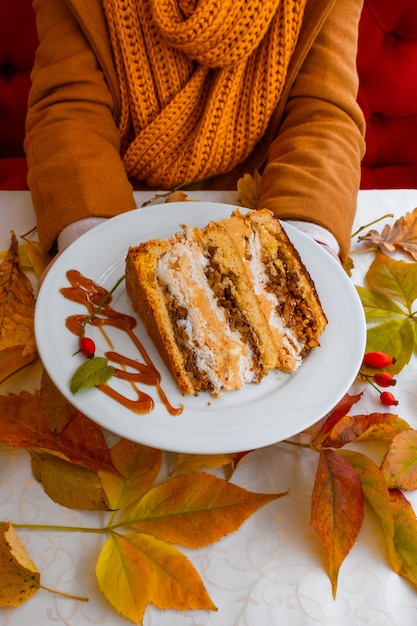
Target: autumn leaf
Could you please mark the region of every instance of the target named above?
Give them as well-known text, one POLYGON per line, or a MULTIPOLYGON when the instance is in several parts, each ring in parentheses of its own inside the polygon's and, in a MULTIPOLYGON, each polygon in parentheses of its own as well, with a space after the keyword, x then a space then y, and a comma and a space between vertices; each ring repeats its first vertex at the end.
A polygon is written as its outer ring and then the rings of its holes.
POLYGON ((96 574, 100 590, 117 611, 134 622, 141 624, 144 612, 148 604, 153 604, 162 609, 171 609, 184 610, 189 609, 216 610, 215 606, 208 595, 198 574, 188 559, 175 547, 165 542, 146 534, 122 535, 112 533, 101 551, 96 567, 96 574))
POLYGON ((45 453, 32 454, 32 470, 36 479, 41 482, 46 493, 53 501, 68 508, 81 510, 100 511, 108 510, 103 487, 97 472, 64 460, 54 455, 45 453))
POLYGON ((409 361, 416 346, 417 330, 414 316, 413 305, 417 297, 417 264, 392 259, 379 251, 365 276, 369 289, 357 287, 358 293, 361 297, 368 323, 366 351, 384 351, 395 357, 396 362, 387 369, 392 374, 398 373, 409 361))
POLYGON ((325 416, 304 432, 310 435, 311 439, 311 446, 316 447, 320 445, 323 440, 325 440, 328 434, 341 418, 347 415, 354 404, 355 404, 362 398, 363 392, 353 395, 345 394, 334 408, 327 414, 325 416))
POLYGON ((249 173, 245 173, 244 176, 237 181, 237 188, 239 195, 239 201, 245 208, 256 209, 261 195, 262 187, 262 177, 256 169, 252 177, 249 173))
POLYGON ((336 452, 330 449, 325 449, 321 452, 312 495, 311 524, 320 537, 328 556, 328 571, 334 597, 336 596, 338 573, 342 563, 354 544, 362 526, 364 514, 364 496, 358 476, 349 462, 336 452))
POLYGON ((46 451, 93 470, 100 469, 114 470, 109 450, 100 427, 79 412, 59 435, 50 431, 44 416, 41 397, 39 392, 32 394, 25 391, 18 395, 12 394, 5 396, 0 396, 0 441, 16 447, 46 451))
POLYGON ((70 404, 53 383, 45 369, 43 369, 41 381, 40 394, 43 414, 46 422, 51 432, 60 433, 77 414, 77 409, 70 404))
POLYGON ((417 430, 409 429, 397 435, 393 440, 382 462, 381 469, 390 488, 397 488, 407 490, 413 490, 417 488, 417 430))
POLYGON ((375 230, 371 230, 365 235, 358 238, 358 241, 369 241, 381 248, 391 252, 397 250, 401 250, 411 255, 417 261, 417 208, 409 212, 397 219, 393 226, 386 225, 380 234, 375 230))
POLYGON ((417 296, 417 264, 391 258, 383 253, 379 252, 370 266, 366 275, 366 281, 371 290, 397 302, 403 305, 407 310, 407 312, 411 312, 411 307, 417 296))
POLYGON ((5 607, 15 607, 20 605, 33 596, 39 588, 40 584, 40 574, 36 567, 28 555, 12 525, 8 523, 0 523, 0 566, 2 581, 0 588, 0 606, 5 607))
POLYGON ((339 448, 351 442, 356 441, 375 439, 391 440, 399 433, 409 429, 409 424, 394 414, 378 413, 352 416, 347 415, 338 420, 331 430, 327 434, 326 438, 322 440, 321 445, 325 447, 330 447, 339 448))
POLYGON ((405 313, 403 308, 398 305, 390 298, 384 295, 361 286, 357 286, 356 289, 361 300, 367 323, 379 323, 385 319, 395 317, 403 317, 405 313))
POLYGON ((122 438, 110 450, 111 459, 118 473, 113 472, 99 471, 109 508, 115 510, 127 507, 138 500, 151 486, 156 479, 160 471, 162 460, 162 451, 132 442, 122 438))
POLYGON ((236 456, 236 454, 227 454, 205 455, 178 453, 176 457, 176 461, 174 466, 172 472, 183 472, 196 471, 206 469, 210 469, 219 468, 233 463, 236 456))
POLYGON ((0 383, 35 360, 37 355, 33 324, 34 320, 35 297, 33 292, 32 285, 20 266, 18 254, 18 245, 16 237, 12 232, 11 243, 7 256, 0 266, 0 383))
POLYGON ((398 565, 398 556, 394 544, 394 519, 388 487, 384 477, 379 467, 371 459, 364 455, 354 451, 348 450, 342 450, 338 453, 353 467, 359 478, 365 499, 379 519, 385 538, 392 568, 397 571, 398 565))
POLYGON ((417 520, 412 507, 401 491, 394 489, 390 491, 391 506, 393 511, 394 523, 394 543, 398 556, 398 564, 395 570, 397 574, 401 575, 417 586, 417 520))
POLYGON ((31 269, 33 270, 37 278, 39 278, 45 270, 51 260, 50 256, 44 253, 40 243, 36 241, 24 238, 26 242, 26 256, 31 269))
POLYGON ((286 494, 262 494, 250 492, 236 485, 208 474, 196 472, 180 475, 150 489, 135 506, 121 514, 118 523, 140 532, 148 533, 172 543, 192 548, 196 548, 208 545, 233 532, 256 510, 271 501, 286 494))

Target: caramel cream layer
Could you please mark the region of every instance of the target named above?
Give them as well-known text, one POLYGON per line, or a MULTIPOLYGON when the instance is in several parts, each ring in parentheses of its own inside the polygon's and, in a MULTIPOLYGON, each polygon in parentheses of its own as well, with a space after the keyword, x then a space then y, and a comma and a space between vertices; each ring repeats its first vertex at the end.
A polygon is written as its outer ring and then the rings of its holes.
POLYGON ((262 312, 267 321, 272 334, 275 345, 278 350, 285 348, 293 360, 294 369, 298 368, 302 360, 300 354, 303 348, 292 329, 286 327, 278 313, 279 305, 277 297, 266 288, 269 280, 262 261, 262 249, 258 233, 242 218, 232 216, 222 221, 230 236, 240 252, 249 275, 262 312))
POLYGON ((192 230, 186 227, 183 234, 158 261, 158 279, 165 284, 180 306, 187 310, 186 318, 177 321, 183 327, 189 339, 188 347, 195 355, 198 369, 207 373, 216 393, 241 388, 244 383, 251 382, 256 378, 251 349, 242 340, 240 334, 230 328, 226 320, 224 310, 218 306, 205 275, 204 268, 208 262, 194 238, 192 230))

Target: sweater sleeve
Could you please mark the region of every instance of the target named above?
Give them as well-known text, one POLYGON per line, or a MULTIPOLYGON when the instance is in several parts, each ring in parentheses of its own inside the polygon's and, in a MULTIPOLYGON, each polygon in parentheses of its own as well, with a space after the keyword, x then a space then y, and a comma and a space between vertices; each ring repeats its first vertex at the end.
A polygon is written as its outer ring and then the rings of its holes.
MULTIPOLYGON (((119 134, 114 120, 116 101, 99 61, 65 0, 34 0, 40 42, 32 75, 32 88, 29 96, 25 146, 29 170, 28 181, 37 218, 39 239, 44 249, 49 251, 64 226, 86 217, 106 217, 135 208, 132 188, 126 176, 119 154, 119 134)), ((106 36, 104 19, 97 26, 106 36)))
POLYGON ((358 25, 363 0, 338 0, 334 4, 319 32, 291 88, 279 133, 270 146, 267 163, 262 177, 263 183, 262 194, 259 205, 270 209, 280 218, 301 220, 315 223, 331 232, 339 242, 342 259, 348 254, 351 228, 356 209, 357 194, 360 182, 360 164, 364 149, 364 126, 363 117, 356 101, 358 84, 356 60, 358 25))

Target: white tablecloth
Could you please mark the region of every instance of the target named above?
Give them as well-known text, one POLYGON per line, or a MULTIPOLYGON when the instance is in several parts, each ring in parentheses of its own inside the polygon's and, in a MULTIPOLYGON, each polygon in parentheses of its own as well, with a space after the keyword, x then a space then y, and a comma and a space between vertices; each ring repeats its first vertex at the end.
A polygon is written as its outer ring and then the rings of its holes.
MULTIPOLYGON (((250 490, 262 492, 280 492, 289 489, 289 494, 265 506, 245 522, 237 532, 204 549, 184 550, 200 574, 213 601, 219 607, 217 612, 192 611, 188 612, 161 611, 151 606, 145 612, 144 626, 349 626, 361 625, 384 626, 414 626, 417 622, 417 591, 390 570, 383 535, 371 512, 366 510, 365 521, 358 540, 341 567, 336 600, 332 598, 331 586, 326 571, 326 555, 318 537, 310 525, 311 494, 318 457, 316 452, 280 443, 251 453, 234 473, 233 481, 250 490)), ((104 537, 90 534, 20 530, 19 535, 41 573, 41 582, 46 586, 90 598, 88 603, 74 601, 40 590, 27 603, 16 609, 0 609, 0 624, 6 626, 125 626, 130 623, 115 612, 98 590, 94 569, 104 537)), ((66 509, 52 502, 31 474, 28 453, 0 446, 0 519, 20 523, 41 523, 82 526, 105 526, 108 514, 82 512, 66 509)), ((396 218, 417 207, 417 190, 365 191, 359 193, 355 229, 388 212, 394 213, 396 218)), ((11 228, 19 235, 29 231, 35 223, 29 192, 0 192, 0 250, 9 246, 11 228)), ((400 374, 395 391, 400 403, 395 412, 417 429, 417 364, 415 360, 400 374)), ((36 374, 30 380, 24 371, 0 386, 0 394, 36 388, 36 374)), ((377 397, 369 388, 355 408, 354 414, 382 410, 377 397)), ((372 257, 368 253, 355 255, 354 284, 360 284, 372 257)), ((234 202, 233 195, 195 193, 191 197, 234 202)), ((406 494, 417 512, 417 494, 406 494)), ((371 454, 379 455, 376 448, 371 454)))

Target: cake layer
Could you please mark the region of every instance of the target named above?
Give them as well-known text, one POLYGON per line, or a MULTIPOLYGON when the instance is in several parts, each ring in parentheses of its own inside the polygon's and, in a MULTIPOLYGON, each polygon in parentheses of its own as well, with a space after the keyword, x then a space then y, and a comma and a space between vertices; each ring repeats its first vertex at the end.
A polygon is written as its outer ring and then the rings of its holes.
POLYGON ((229 218, 208 224, 204 229, 185 227, 169 241, 152 240, 129 249, 126 263, 126 287, 134 309, 143 320, 148 332, 183 394, 209 391, 214 395, 240 388, 247 383, 258 383, 270 369, 280 369, 289 372, 296 370, 307 350, 317 346, 327 320, 310 277, 280 224, 269 211, 254 211, 244 215, 237 209, 229 218))

